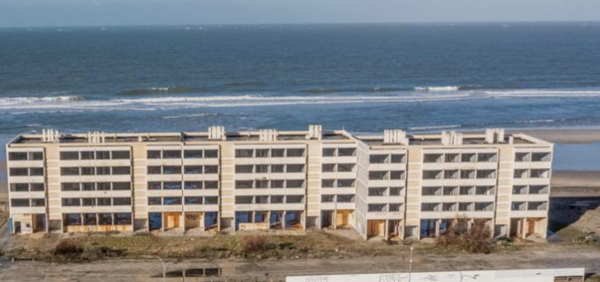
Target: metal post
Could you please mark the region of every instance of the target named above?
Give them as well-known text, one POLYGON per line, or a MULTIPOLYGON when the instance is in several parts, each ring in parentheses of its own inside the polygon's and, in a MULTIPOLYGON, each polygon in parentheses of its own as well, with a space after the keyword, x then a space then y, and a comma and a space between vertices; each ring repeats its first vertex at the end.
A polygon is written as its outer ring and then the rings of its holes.
POLYGON ((163 282, 166 282, 166 267, 163 261, 160 256, 159 257, 157 253, 152 254, 157 257, 161 263, 163 268, 163 282))
POLYGON ((408 282, 411 282, 412 269, 413 257, 413 253, 414 247, 411 243, 410 251, 409 264, 409 268, 408 272, 409 272, 408 282))

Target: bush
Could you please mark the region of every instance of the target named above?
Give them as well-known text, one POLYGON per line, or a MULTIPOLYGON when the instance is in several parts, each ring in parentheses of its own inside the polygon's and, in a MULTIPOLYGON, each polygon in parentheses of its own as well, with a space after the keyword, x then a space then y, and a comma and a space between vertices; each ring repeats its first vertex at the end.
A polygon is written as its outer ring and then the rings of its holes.
POLYGON ((268 250, 269 249, 269 245, 267 239, 263 236, 255 235, 252 235, 248 236, 244 236, 240 243, 241 252, 244 253, 254 253, 268 250))
POLYGON ((61 240, 55 249, 55 254, 62 255, 68 255, 81 254, 83 251, 83 249, 75 244, 73 241, 69 240, 61 240))
POLYGON ((456 224, 454 224, 448 228, 446 235, 438 239, 437 244, 446 247, 458 248, 460 250, 472 253, 491 253, 494 249, 492 244, 490 228, 486 226, 486 220, 475 220, 471 228, 467 231, 461 231, 456 224))

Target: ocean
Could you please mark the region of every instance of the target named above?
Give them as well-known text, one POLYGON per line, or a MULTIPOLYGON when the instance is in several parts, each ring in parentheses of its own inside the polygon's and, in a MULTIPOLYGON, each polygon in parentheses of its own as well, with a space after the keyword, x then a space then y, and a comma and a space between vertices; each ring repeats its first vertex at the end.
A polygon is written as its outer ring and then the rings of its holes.
POLYGON ((39 132, 46 127, 66 132, 86 132, 90 130, 138 132, 149 131, 204 131, 209 125, 224 125, 229 131, 259 128, 304 129, 309 124, 321 124, 327 129, 343 128, 355 132, 376 132, 388 128, 402 128, 413 131, 478 129, 488 127, 568 127, 600 125, 600 23, 492 23, 488 24, 394 24, 194 26, 49 28, 0 28, 0 140, 5 142, 18 133, 39 132))

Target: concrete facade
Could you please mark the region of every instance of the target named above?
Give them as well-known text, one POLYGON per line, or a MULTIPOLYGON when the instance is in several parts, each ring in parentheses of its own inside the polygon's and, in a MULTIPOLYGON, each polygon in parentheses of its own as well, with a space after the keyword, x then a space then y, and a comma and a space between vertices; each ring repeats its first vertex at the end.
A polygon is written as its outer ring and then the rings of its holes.
POLYGON ((227 133, 223 127, 211 127, 203 133, 109 133, 64 134, 51 130, 35 135, 19 135, 7 144, 11 228, 13 233, 54 232, 86 232, 156 230, 206 231, 217 230, 227 231, 269 229, 354 228, 363 238, 378 237, 420 238, 442 236, 452 226, 467 229, 481 219, 497 236, 545 237, 546 233, 553 144, 522 134, 506 134, 500 129, 489 129, 484 133, 443 132, 435 134, 407 135, 403 130, 386 130, 383 135, 354 135, 344 131, 324 131, 317 124, 306 131, 287 131, 265 130, 227 133))

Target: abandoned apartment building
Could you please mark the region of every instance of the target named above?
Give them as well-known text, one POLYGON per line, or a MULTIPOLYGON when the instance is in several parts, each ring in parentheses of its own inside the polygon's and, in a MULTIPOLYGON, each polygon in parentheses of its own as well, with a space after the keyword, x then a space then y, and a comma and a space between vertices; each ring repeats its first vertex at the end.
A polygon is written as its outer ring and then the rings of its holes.
POLYGON ((343 130, 323 131, 320 125, 311 125, 308 131, 278 131, 270 129, 242 132, 226 132, 223 127, 214 126, 201 133, 106 133, 62 134, 54 130, 44 130, 42 134, 19 135, 7 144, 9 185, 10 225, 12 233, 54 232, 161 231, 171 230, 188 232, 218 230, 232 233, 239 230, 330 228, 353 228, 365 239, 376 237, 421 238, 443 236, 451 226, 467 229, 477 220, 484 220, 495 236, 546 237, 553 144, 523 134, 506 134, 501 128, 467 133, 448 132, 408 135, 403 130, 386 130, 383 135, 355 135, 343 130))

